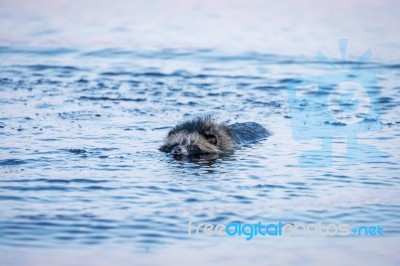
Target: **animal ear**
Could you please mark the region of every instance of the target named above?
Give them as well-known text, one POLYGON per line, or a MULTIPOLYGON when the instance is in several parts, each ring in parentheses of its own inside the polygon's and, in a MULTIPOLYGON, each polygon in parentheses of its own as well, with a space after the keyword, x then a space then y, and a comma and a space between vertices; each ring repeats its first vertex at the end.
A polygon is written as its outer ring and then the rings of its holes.
POLYGON ((217 138, 214 134, 210 133, 209 134, 208 132, 204 134, 205 139, 211 144, 216 145, 217 143, 217 138))

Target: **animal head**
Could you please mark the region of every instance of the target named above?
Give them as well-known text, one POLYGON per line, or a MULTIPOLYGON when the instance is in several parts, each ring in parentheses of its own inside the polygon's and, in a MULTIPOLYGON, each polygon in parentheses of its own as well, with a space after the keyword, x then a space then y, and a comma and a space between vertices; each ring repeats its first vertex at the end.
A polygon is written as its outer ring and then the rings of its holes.
POLYGON ((200 117, 182 123, 171 129, 166 138, 164 144, 160 148, 161 151, 181 156, 190 156, 204 154, 217 154, 226 152, 232 150, 234 146, 234 143, 232 135, 229 130, 224 124, 218 123, 210 116, 200 117))

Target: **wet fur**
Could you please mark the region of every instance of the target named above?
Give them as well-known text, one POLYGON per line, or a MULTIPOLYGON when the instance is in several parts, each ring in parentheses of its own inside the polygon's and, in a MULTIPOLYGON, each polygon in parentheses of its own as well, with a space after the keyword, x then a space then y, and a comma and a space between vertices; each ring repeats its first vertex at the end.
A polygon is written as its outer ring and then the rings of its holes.
POLYGON ((219 154, 231 151, 235 148, 236 144, 233 137, 233 134, 229 128, 225 123, 220 123, 216 122, 215 118, 211 116, 205 116, 201 117, 198 117, 181 123, 171 129, 165 139, 165 143, 158 149, 164 152, 174 153, 174 148, 179 146, 182 152, 177 155, 183 155, 214 154, 219 154), (193 147, 193 151, 189 151, 192 149, 193 147))

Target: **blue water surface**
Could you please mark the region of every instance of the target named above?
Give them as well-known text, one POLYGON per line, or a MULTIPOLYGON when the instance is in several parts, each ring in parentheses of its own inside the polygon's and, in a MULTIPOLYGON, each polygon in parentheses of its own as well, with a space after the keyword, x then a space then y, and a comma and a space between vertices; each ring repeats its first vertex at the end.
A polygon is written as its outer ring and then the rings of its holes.
MULTIPOLYGON (((347 28, 342 19, 350 17, 352 13, 338 14, 312 33, 306 29, 321 17, 315 11, 300 27, 294 27, 298 14, 306 14, 310 6, 291 7, 290 2, 279 5, 266 3, 250 4, 239 1, 228 8, 221 2, 200 5, 193 2, 171 6, 161 1, 154 8, 143 2, 118 1, 109 11, 107 1, 98 5, 88 1, 73 7, 62 1, 39 7, 22 1, 16 6, 3 2, 0 36, 0 258, 10 265, 75 265, 85 259, 88 265, 135 265, 176 264, 191 261, 193 265, 215 262, 242 265, 250 260, 263 265, 268 254, 271 263, 305 264, 357 262, 360 257, 371 263, 394 264, 399 261, 398 248, 400 236, 400 173, 398 144, 400 140, 400 75, 397 14, 398 4, 379 5, 387 14, 386 21, 369 24, 376 3, 369 3, 357 20, 349 20, 350 26, 364 20, 367 28, 347 28), (376 130, 359 134, 358 142, 376 147, 382 152, 381 160, 360 163, 347 160, 346 126, 333 120, 325 121, 334 130, 332 166, 316 168, 299 167, 298 157, 304 151, 320 147, 320 139, 294 140, 287 89, 309 76, 336 73, 338 67, 356 79, 359 71, 368 69, 377 72, 377 83, 371 84, 378 95, 372 104, 379 106, 379 121, 364 120, 361 126, 379 125, 376 130), (240 148, 232 155, 214 160, 177 160, 157 150, 169 129, 178 122, 193 116, 212 113, 228 123, 256 121, 273 132, 267 140, 240 148), (187 227, 190 220, 202 223, 259 222, 345 223, 355 225, 381 225, 384 229, 384 237, 294 237, 290 239, 257 238, 247 243, 243 238, 188 237, 187 227), (341 62, 336 39, 349 36, 349 58, 341 62), (376 50, 375 57, 359 64, 354 61, 367 49, 376 50), (314 58, 320 48, 333 61, 328 64, 314 58), (78 22, 75 11, 88 11, 78 22), (276 14, 294 14, 286 19, 276 14)), ((331 13, 324 5, 314 1, 324 15, 331 13)), ((359 5, 353 4, 347 8, 358 15, 359 5)), ((331 8, 341 10, 345 3, 339 2, 331 8)), ((312 109, 317 116, 324 107, 312 109)))

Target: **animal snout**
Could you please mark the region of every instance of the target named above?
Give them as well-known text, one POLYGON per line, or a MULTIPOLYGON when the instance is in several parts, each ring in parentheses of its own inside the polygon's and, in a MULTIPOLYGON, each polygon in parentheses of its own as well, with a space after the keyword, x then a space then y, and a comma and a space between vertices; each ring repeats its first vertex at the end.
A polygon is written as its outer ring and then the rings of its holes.
POLYGON ((181 147, 179 146, 175 146, 177 147, 174 147, 171 153, 174 154, 182 154, 182 150, 183 151, 181 147))

